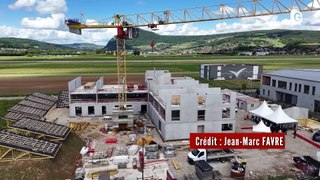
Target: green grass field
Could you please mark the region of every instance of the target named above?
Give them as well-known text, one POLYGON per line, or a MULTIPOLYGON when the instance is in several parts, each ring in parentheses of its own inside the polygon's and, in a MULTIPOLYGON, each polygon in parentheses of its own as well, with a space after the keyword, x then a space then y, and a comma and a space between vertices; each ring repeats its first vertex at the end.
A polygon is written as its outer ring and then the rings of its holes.
MULTIPOLYGON (((127 72, 128 76, 133 75, 139 75, 143 76, 145 71, 154 69, 163 70, 168 70, 175 75, 184 76, 191 76, 196 78, 199 71, 199 64, 255 64, 264 66, 264 72, 283 69, 296 68, 320 68, 320 57, 314 56, 293 55, 271 56, 216 56, 194 55, 187 55, 181 56, 175 55, 173 56, 127 56, 127 72)), ((88 56, 68 57, 59 56, 55 57, 0 57, 0 78, 23 77, 65 76, 72 75, 103 75, 116 76, 117 71, 116 66, 116 61, 114 56, 96 55, 97 56, 87 55, 88 56)), ((236 89, 242 89, 242 84, 248 82, 244 81, 207 81, 200 79, 203 82, 207 82, 212 86, 219 86, 223 88, 236 89)), ((247 88, 259 88, 259 82, 255 82, 247 84, 247 88)))
MULTIPOLYGON (((268 71, 291 68, 320 68, 320 58, 310 58, 305 57, 304 59, 286 59, 286 57, 281 58, 266 59, 238 59, 240 60, 225 59, 195 60, 191 61, 179 60, 178 59, 173 61, 168 60, 159 62, 151 60, 128 61, 127 66, 127 73, 143 73, 147 70, 154 69, 166 69, 172 72, 184 72, 187 74, 198 73, 199 65, 204 63, 235 64, 256 64, 264 66, 264 71, 268 71)), ((117 72, 116 67, 116 61, 108 62, 104 62, 96 61, 92 62, 88 61, 70 61, 60 62, 62 61, 44 62, 4 62, 0 63, 0 77, 13 77, 36 76, 50 76, 73 75, 94 75, 113 74, 117 72)))
MULTIPOLYGON (((127 58, 128 61, 133 60, 182 60, 180 59, 187 60, 192 60, 221 59, 221 60, 228 59, 280 59, 287 58, 291 59, 308 58, 318 58, 317 56, 313 55, 281 55, 259 56, 237 56, 215 55, 152 55, 148 54, 146 55, 136 56, 132 55, 128 55, 127 58)), ((116 60, 116 57, 112 55, 90 55, 68 56, 64 56, 60 55, 62 56, 35 56, 31 57, 23 56, 0 56, 0 61, 52 61, 77 60, 77 61, 81 60, 85 61, 90 60, 116 60)))
POLYGON ((6 122, 3 120, 1 118, 2 117, 6 114, 7 114, 8 109, 9 109, 19 102, 20 101, 22 100, 0 100, 0 125, 0 129, 2 129, 6 127, 6 122))

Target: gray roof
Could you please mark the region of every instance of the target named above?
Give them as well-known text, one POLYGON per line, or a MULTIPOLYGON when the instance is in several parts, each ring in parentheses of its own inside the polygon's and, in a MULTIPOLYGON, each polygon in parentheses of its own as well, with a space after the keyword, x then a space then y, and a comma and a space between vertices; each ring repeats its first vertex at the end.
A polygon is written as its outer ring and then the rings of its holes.
POLYGON ((289 78, 299 79, 303 80, 312 81, 320 82, 320 69, 290 69, 288 70, 283 70, 268 72, 269 73, 264 73, 264 75, 279 76, 289 78))

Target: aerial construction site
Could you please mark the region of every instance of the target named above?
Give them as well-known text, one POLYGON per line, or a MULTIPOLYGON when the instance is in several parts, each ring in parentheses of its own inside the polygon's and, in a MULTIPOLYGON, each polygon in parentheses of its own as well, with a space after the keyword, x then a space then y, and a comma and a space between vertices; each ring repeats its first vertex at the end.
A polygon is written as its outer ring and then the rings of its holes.
POLYGON ((0 179, 106 180, 113 179, 173 180, 248 179, 320 179, 320 60, 318 56, 320 52, 320 34, 317 27, 320 5, 318 0, 284 0, 233 2, 229 3, 220 1, 218 5, 204 5, 190 2, 194 7, 181 9, 183 4, 173 3, 177 10, 165 10, 159 8, 171 2, 161 3, 156 8, 148 2, 140 1, 123 8, 123 15, 120 7, 108 8, 113 17, 98 20, 87 18, 90 14, 99 15, 98 10, 87 7, 89 3, 46 0, 27 1, 18 0, 8 3, 5 11, 0 8, 0 15, 24 9, 26 13, 39 13, 42 17, 21 19, 24 29, 20 30, 0 26, 0 31, 5 30, 0 39, 0 179), (112 33, 105 47, 92 44, 103 33, 112 33), (224 20, 235 24, 216 24, 215 31, 210 31, 205 27, 224 20), (271 17, 279 17, 262 22, 271 27, 255 28, 259 22, 271 17), (146 13, 135 11, 134 6, 144 10, 144 6, 154 9, 146 13), (81 12, 79 18, 69 18, 76 11, 81 12), (187 25, 200 23, 204 29, 187 25), (266 21, 273 21, 281 23, 277 27, 266 21), (193 30, 193 34, 186 33, 185 29, 193 30), (40 31, 40 37, 32 37, 40 31), (68 44, 72 41, 82 43, 68 44), (44 38, 42 43, 38 38, 44 38))

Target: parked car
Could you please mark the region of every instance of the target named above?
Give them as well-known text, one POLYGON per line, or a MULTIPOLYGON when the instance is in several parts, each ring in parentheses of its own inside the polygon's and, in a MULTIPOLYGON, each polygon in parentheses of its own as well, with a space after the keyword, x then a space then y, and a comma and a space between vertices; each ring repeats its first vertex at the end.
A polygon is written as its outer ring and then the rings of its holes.
POLYGON ((313 158, 309 156, 295 156, 294 158, 293 156, 293 160, 296 164, 294 165, 299 169, 303 171, 305 173, 312 176, 319 176, 320 162, 313 158))
POLYGON ((312 139, 313 141, 320 142, 320 130, 319 130, 313 135, 312 139))

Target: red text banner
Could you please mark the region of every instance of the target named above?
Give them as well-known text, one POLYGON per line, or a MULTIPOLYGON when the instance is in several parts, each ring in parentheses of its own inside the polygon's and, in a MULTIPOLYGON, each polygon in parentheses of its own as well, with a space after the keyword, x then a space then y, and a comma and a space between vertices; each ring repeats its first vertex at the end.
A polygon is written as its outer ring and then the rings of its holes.
POLYGON ((247 149, 285 149, 285 137, 284 133, 190 133, 190 149, 247 149))

